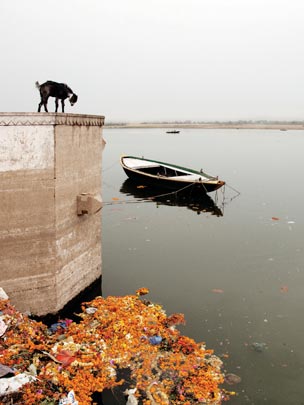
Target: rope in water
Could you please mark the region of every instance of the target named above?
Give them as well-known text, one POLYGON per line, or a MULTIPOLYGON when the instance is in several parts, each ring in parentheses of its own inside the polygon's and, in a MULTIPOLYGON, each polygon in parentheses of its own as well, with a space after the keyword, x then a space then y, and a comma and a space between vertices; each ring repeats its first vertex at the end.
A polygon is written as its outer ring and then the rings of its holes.
POLYGON ((118 200, 107 202, 103 202, 103 205, 114 205, 118 204, 137 203, 147 203, 154 202, 154 199, 162 197, 168 197, 174 195, 176 195, 181 192, 192 186, 194 184, 190 184, 181 189, 168 193, 160 194, 148 197, 144 197, 147 199, 143 200, 118 200))
MULTIPOLYGON (((127 200, 129 199, 123 200, 117 200, 113 201, 103 202, 103 206, 115 205, 124 204, 131 204, 148 203, 155 202, 154 200, 158 198, 165 197, 170 197, 174 195, 177 196, 178 194, 192 186, 192 184, 190 184, 179 190, 178 190, 168 193, 159 194, 152 196, 146 197, 142 197, 145 199, 127 200)), ((229 202, 230 202, 241 194, 239 191, 229 185, 225 185, 221 190, 223 195, 223 200, 222 204, 223 206, 228 203, 226 202, 225 201, 225 188, 226 186, 232 190, 237 194, 230 198, 229 202)), ((219 202, 218 201, 218 191, 217 189, 215 199, 215 203, 219 202)))

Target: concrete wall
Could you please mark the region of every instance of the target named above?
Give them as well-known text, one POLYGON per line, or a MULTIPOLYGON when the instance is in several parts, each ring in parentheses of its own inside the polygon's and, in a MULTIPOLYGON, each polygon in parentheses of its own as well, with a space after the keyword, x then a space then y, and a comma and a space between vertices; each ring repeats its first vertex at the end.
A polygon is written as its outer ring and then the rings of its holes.
POLYGON ((18 309, 39 315, 56 312, 101 275, 101 211, 90 214, 77 215, 77 195, 84 193, 101 196, 101 162, 103 142, 102 135, 103 117, 71 114, 37 113, 0 113, 0 285, 8 294, 18 309))

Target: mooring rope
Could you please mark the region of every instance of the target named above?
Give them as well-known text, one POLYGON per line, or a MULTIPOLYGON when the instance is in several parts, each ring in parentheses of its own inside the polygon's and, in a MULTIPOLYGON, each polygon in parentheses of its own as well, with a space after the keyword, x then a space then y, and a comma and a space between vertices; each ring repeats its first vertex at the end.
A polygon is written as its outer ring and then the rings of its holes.
MULTIPOLYGON (((115 205, 122 204, 130 204, 149 203, 154 202, 155 199, 165 197, 170 197, 174 195, 176 196, 180 193, 193 186, 197 182, 193 182, 178 190, 173 191, 168 193, 159 194, 152 196, 148 197, 144 197, 141 199, 133 199, 131 200, 127 199, 123 200, 119 199, 111 201, 103 202, 103 206, 115 205)), ((221 205, 224 207, 225 204, 227 204, 225 194, 226 187, 232 189, 236 194, 230 198, 229 202, 230 202, 241 194, 240 192, 231 186, 226 183, 220 190, 223 196, 221 205)), ((115 161, 101 171, 105 172, 109 170, 118 165, 119 161, 115 161)), ((218 204, 218 190, 216 190, 215 199, 215 204, 218 204)), ((204 184, 202 182, 201 184, 204 189, 204 191, 207 195, 207 190, 204 184)), ((218 177, 214 177, 215 180, 218 177)), ((115 187, 110 187, 113 188, 115 187)))
POLYGON ((194 183, 191 184, 186 186, 181 189, 173 191, 169 193, 165 193, 152 196, 148 197, 144 197, 147 199, 141 200, 118 200, 107 202, 103 202, 103 205, 115 205, 119 204, 138 203, 147 203, 154 202, 154 199, 162 197, 168 197, 174 195, 176 195, 181 192, 192 186, 193 186, 194 183))
POLYGON ((113 163, 107 167, 106 168, 102 168, 102 172, 105 172, 111 169, 119 163, 119 162, 115 160, 114 163, 113 163))
POLYGON ((103 202, 103 206, 115 205, 126 204, 131 204, 138 203, 136 204, 143 203, 147 203, 154 202, 151 198, 151 201, 147 200, 118 200, 106 202, 103 202))
MULTIPOLYGON (((123 199, 125 200, 118 199, 116 200, 103 202, 103 206, 117 205, 124 204, 133 204, 148 203, 155 202, 154 200, 158 198, 165 197, 169 197, 174 195, 176 196, 183 191, 194 185, 190 184, 181 189, 177 190, 167 193, 159 194, 147 197, 142 197, 142 199, 123 199)), ((225 184, 220 190, 222 193, 222 208, 241 194, 238 190, 227 184, 225 184), (226 187, 234 191, 236 194, 230 198, 230 200, 226 199, 226 187)), ((218 190, 216 190, 214 201, 217 206, 218 203, 218 190)), ((206 192, 206 188, 204 187, 206 192)))
POLYGON ((226 186, 232 190, 237 194, 235 195, 232 197, 231 197, 230 201, 231 201, 237 197, 241 194, 240 191, 237 190, 228 184, 225 184, 225 186, 226 186))
MULTIPOLYGON (((113 201, 103 202, 103 206, 110 205, 124 204, 145 203, 149 203, 154 202, 155 199, 163 197, 169 197, 174 195, 178 196, 177 195, 197 183, 191 183, 181 189, 177 190, 167 193, 160 194, 148 197, 143 197, 143 199, 129 200, 117 200, 113 201)), ((230 189, 236 193, 233 197, 230 198, 229 203, 241 194, 240 192, 228 184, 226 183, 220 190, 223 196, 221 205, 224 207, 225 204, 227 204, 225 195, 226 187, 230 189)), ((106 172, 114 167, 120 163, 116 159, 114 162, 102 170, 102 172, 106 172)), ((215 197, 215 204, 218 204, 218 190, 216 190, 215 197)), ((206 194, 207 194, 207 190, 204 184, 202 182, 201 184, 203 187, 206 194)), ((217 179, 214 175, 210 180, 217 179)), ((110 187, 113 188, 115 187, 110 187)))
POLYGON ((226 186, 231 189, 236 193, 237 193, 237 196, 241 194, 240 192, 231 186, 226 183, 226 186))

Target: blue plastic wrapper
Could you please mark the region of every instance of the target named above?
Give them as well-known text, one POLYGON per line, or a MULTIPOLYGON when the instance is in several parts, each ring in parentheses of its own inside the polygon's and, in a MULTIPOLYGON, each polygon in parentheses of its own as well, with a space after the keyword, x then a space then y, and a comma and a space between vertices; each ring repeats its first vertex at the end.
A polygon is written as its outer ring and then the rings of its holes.
POLYGON ((149 342, 153 345, 159 345, 162 341, 162 337, 160 336, 153 336, 149 338, 149 342))
POLYGON ((66 329, 72 321, 70 320, 63 320, 61 321, 60 321, 51 325, 48 330, 50 334, 51 333, 55 333, 58 329, 63 328, 61 329, 66 329))

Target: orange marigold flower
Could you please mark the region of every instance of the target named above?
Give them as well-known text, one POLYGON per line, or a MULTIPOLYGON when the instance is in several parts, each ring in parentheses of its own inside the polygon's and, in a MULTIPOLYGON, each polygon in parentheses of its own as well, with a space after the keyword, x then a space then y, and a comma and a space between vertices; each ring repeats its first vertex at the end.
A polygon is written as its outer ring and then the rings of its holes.
POLYGON ((136 291, 136 295, 139 296, 147 295, 149 293, 149 289, 144 287, 142 288, 141 288, 136 291))
POLYGON ((181 324, 184 325, 185 323, 185 321, 184 314, 178 313, 177 313, 170 315, 166 320, 166 325, 169 326, 177 325, 181 324))
POLYGON ((20 392, 20 403, 29 404, 43 403, 51 398, 57 403, 61 398, 65 398, 68 392, 73 390, 80 405, 91 405, 93 393, 117 387, 125 381, 132 381, 137 391, 136 395, 141 403, 148 405, 155 403, 162 405, 189 405, 195 402, 205 402, 209 405, 219 404, 225 391, 218 386, 224 382, 220 369, 222 362, 200 343, 196 343, 193 339, 181 335, 177 328, 171 327, 184 323, 184 315, 174 314, 168 317, 161 306, 138 299, 150 291, 146 288, 141 288, 133 295, 122 297, 98 297, 83 305, 79 323, 72 322, 62 335, 47 333, 47 327, 28 318, 17 311, 7 302, 0 301, 0 307, 10 321, 0 353, 1 363, 13 366, 20 372, 27 370, 34 365, 37 378, 33 383, 26 384, 20 392), (157 344, 153 344, 157 337, 157 344), (127 371, 126 375, 120 374, 127 371))

